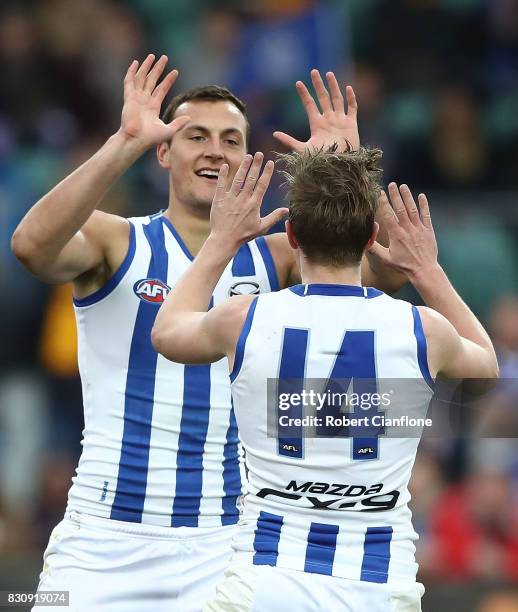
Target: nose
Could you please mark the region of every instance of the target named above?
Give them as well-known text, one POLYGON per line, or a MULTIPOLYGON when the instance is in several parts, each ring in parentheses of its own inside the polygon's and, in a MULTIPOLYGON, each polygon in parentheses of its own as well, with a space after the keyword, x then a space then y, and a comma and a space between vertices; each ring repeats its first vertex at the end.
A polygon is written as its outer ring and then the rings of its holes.
POLYGON ((221 145, 220 139, 215 137, 207 140, 206 147, 204 152, 204 156, 211 159, 221 159, 224 157, 223 152, 221 145))

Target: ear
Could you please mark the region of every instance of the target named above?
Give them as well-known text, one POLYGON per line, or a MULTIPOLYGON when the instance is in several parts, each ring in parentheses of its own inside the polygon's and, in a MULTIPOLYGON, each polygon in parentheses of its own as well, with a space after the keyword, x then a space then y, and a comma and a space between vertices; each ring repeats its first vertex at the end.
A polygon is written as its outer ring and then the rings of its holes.
POLYGON ((288 241, 291 247, 295 250, 299 249, 299 245, 297 240, 294 234, 291 222, 290 220, 286 220, 285 225, 288 241))
POLYGON ((379 226, 378 222, 374 221, 372 234, 365 248, 366 251, 370 249, 375 242, 379 231, 379 226))
POLYGON ((165 169, 170 169, 171 166, 169 157, 170 153, 170 144, 167 142, 163 142, 158 144, 156 148, 156 153, 158 161, 161 167, 165 169))

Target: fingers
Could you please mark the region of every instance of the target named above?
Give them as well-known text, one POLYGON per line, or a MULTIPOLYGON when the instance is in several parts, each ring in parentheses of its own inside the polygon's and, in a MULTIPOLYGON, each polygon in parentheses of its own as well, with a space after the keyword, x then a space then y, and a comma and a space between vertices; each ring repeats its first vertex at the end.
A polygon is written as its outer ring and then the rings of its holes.
POLYGON ((277 223, 283 221, 289 213, 289 208, 278 208, 267 215, 261 219, 261 234, 265 233, 272 227, 277 223))
POLYGON ((218 176, 217 184, 214 198, 214 202, 223 200, 225 196, 226 192, 227 179, 229 170, 228 164, 223 164, 220 168, 218 176))
POLYGON ((425 194, 421 193, 418 197, 418 201, 420 212, 421 220, 424 226, 428 229, 433 230, 433 227, 427 198, 425 194))
POLYGON ((256 204, 260 206, 271 180, 275 166, 273 161, 269 160, 265 165, 264 169, 260 177, 255 186, 254 195, 256 200, 256 204))
POLYGON ((149 54, 138 69, 135 75, 134 82, 136 87, 141 88, 144 86, 145 80, 152 65, 155 59, 155 54, 149 54))
POLYGON ((306 86, 302 81, 296 81, 296 87, 297 91, 304 107, 309 120, 310 128, 314 119, 320 115, 320 112, 316 103, 313 97, 306 86))
POLYGON ((320 74, 318 70, 314 69, 310 72, 311 76, 311 79, 321 108, 323 113, 329 112, 333 110, 331 99, 320 74))
POLYGON ((235 196, 239 195, 243 188, 248 171, 252 163, 253 159, 252 155, 246 154, 235 176, 230 189, 230 193, 235 196))
POLYGON ((332 104, 334 111, 340 111, 345 112, 344 105, 344 99, 337 80, 335 74, 332 72, 327 72, 326 77, 331 95, 332 104))
POLYGON ((124 79, 124 92, 126 95, 130 91, 134 90, 134 83, 135 75, 137 71, 139 64, 137 60, 133 60, 128 69, 124 79))
POLYGON ((346 96, 348 108, 347 115, 355 119, 357 116, 358 106, 354 90, 352 86, 346 86, 346 96))
POLYGON ((416 205, 415 201, 409 188, 406 184, 401 185, 399 190, 404 204, 407 212, 408 217, 411 223, 416 226, 420 224, 420 218, 419 211, 416 205))
POLYGON ((287 134, 276 130, 273 134, 274 138, 278 140, 282 145, 289 149, 293 151, 302 151, 305 146, 303 142, 299 141, 287 134))
POLYGON ((379 242, 374 242, 367 252, 368 254, 373 256, 377 258, 384 263, 388 263, 391 261, 389 248, 382 246, 379 242))
POLYGON ((400 224, 402 227, 408 226, 410 222, 407 211, 399 190, 396 183, 390 183, 388 189, 389 190, 390 202, 400 224))
POLYGON ((156 99, 161 104, 169 91, 176 80, 178 76, 178 70, 174 69, 167 74, 159 85, 155 89, 152 94, 152 97, 156 99))
POLYGON ((253 192, 259 177, 260 172, 264 157, 263 152, 256 152, 253 158, 253 160, 248 172, 247 177, 243 186, 242 193, 247 197, 251 196, 253 192))
POLYGON ((162 55, 154 65, 147 75, 145 79, 144 86, 144 92, 152 93, 156 86, 157 82, 159 78, 163 72, 168 60, 167 55, 162 55))
POLYGON ((170 139, 179 131, 190 121, 190 116, 183 115, 171 121, 167 126, 170 128, 170 139))
POLYGON ((380 193, 379 200, 380 207, 379 208, 379 219, 383 225, 389 233, 393 230, 399 225, 398 221, 390 204, 386 193, 382 190, 380 193))

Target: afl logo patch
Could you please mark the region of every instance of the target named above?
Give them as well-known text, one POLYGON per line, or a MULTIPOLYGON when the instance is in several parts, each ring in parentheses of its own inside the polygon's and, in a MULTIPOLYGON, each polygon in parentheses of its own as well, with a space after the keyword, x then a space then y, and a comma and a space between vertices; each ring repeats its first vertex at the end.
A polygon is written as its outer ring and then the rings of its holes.
POLYGON ((164 283, 157 279, 143 279, 136 282, 133 289, 138 298, 146 302, 157 304, 163 303, 171 289, 164 283))
POLYGON ((260 292, 259 284, 255 282, 246 281, 236 283, 231 286, 229 292, 229 296, 244 295, 258 295, 260 292))

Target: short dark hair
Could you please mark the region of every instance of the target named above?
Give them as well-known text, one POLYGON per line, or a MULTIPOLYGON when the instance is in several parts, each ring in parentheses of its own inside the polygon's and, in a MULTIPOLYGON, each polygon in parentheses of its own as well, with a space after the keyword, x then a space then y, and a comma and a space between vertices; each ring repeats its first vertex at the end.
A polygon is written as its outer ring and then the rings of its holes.
POLYGON ((314 152, 292 153, 280 156, 286 167, 284 174, 288 190, 289 219, 295 236, 305 256, 312 262, 327 265, 339 266, 360 262, 365 248, 372 234, 375 214, 378 206, 381 172, 378 163, 382 155, 380 149, 366 149, 362 147, 357 151, 348 150, 343 153, 338 153, 335 146, 328 149, 314 152))
POLYGON ((240 111, 245 119, 246 125, 246 145, 249 141, 251 128, 246 111, 246 104, 229 90, 227 88, 215 85, 209 85, 207 86, 197 87, 175 96, 169 103, 163 113, 162 118, 166 124, 172 121, 177 110, 180 105, 186 102, 193 101, 207 102, 229 101, 240 111))

